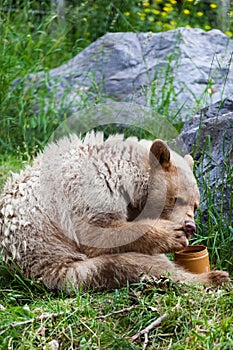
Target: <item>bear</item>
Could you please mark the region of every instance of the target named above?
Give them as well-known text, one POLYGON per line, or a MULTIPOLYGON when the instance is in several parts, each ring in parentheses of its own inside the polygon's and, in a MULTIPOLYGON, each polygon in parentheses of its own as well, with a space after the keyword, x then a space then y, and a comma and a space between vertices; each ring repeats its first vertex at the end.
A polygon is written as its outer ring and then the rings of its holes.
POLYGON ((157 277, 168 275, 174 281, 194 282, 220 284, 228 279, 228 273, 223 271, 213 271, 197 275, 186 271, 169 260, 165 254, 180 250, 187 246, 190 238, 195 232, 194 214, 199 204, 199 192, 193 172, 193 160, 190 155, 182 156, 171 150, 165 142, 159 139, 153 141, 139 140, 134 136, 124 139, 123 135, 111 135, 105 140, 102 132, 89 132, 84 139, 74 134, 50 144, 35 158, 32 165, 27 167, 18 174, 13 174, 6 184, 0 198, 0 250, 4 260, 13 270, 17 265, 26 278, 42 282, 49 289, 63 290, 69 293, 76 288, 87 289, 114 289, 140 280, 142 274, 148 274, 157 277))

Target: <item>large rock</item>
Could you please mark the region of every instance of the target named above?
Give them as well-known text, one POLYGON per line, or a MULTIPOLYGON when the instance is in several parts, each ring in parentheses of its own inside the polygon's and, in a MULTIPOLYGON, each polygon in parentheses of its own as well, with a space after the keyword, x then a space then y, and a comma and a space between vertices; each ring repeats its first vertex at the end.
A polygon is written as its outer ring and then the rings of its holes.
POLYGON ((203 213, 207 213, 208 209, 212 210, 212 215, 219 215, 223 220, 227 220, 225 223, 227 227, 232 226, 233 216, 233 96, 224 101, 218 102, 202 110, 185 124, 182 132, 179 136, 180 144, 185 144, 187 150, 193 154, 198 165, 196 171, 197 176, 202 194, 201 206, 203 210, 203 213))
POLYGON ((99 99, 100 95, 120 101, 132 101, 145 106, 154 105, 157 110, 162 113, 169 111, 170 117, 186 119, 196 113, 197 110, 229 95, 233 89, 233 74, 232 63, 233 41, 217 29, 206 32, 196 28, 192 29, 181 28, 176 30, 160 33, 109 33, 97 40, 67 63, 46 73, 42 72, 27 77, 23 82, 28 86, 33 85, 33 90, 38 95, 40 88, 45 89, 47 98, 45 106, 51 105, 58 112, 74 113, 82 106, 83 98, 89 101, 99 99))

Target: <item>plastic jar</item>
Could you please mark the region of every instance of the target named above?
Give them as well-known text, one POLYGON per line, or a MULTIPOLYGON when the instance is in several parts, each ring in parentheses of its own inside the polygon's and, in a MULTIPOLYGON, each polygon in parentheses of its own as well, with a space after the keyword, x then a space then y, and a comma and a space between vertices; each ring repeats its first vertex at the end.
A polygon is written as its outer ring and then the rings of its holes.
POLYGON ((196 274, 208 272, 210 271, 209 255, 208 254, 207 248, 203 245, 195 245, 193 246, 189 246, 182 250, 178 252, 175 252, 174 257, 175 263, 181 266, 186 269, 186 270, 196 274))

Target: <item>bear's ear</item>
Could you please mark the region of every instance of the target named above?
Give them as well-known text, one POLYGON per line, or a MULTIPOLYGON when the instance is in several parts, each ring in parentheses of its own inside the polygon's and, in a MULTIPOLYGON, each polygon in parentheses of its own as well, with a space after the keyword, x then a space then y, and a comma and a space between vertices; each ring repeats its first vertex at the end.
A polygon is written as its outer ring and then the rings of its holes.
POLYGON ((194 161, 191 155, 188 154, 184 156, 184 158, 190 167, 192 171, 193 170, 194 162, 194 161))
POLYGON ((158 139, 154 141, 150 149, 150 156, 149 154, 150 164, 151 166, 155 166, 159 163, 162 167, 167 169, 170 165, 170 150, 168 146, 164 141, 158 139))

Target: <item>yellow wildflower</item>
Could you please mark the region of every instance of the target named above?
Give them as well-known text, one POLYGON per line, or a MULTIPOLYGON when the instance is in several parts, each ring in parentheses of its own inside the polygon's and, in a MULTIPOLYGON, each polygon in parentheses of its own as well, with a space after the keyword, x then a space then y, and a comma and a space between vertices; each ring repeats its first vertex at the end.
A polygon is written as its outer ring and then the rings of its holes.
POLYGON ((176 5, 177 3, 177 1, 175 0, 170 0, 170 2, 172 5, 176 5))
POLYGON ((164 10, 162 11, 169 12, 173 11, 173 7, 170 7, 166 6, 162 9, 164 10))
POLYGON ((152 11, 148 8, 147 8, 143 11, 146 13, 148 13, 152 11))
POLYGON ((170 30, 173 28, 169 25, 171 24, 165 23, 163 27, 164 32, 165 31, 170 30))
POLYGON ((187 25, 184 26, 187 28, 191 28, 191 26, 187 24, 187 25))
POLYGON ((231 31, 227 31, 224 33, 228 36, 232 36, 233 34, 231 31))
POLYGON ((206 25, 204 27, 205 30, 210 30, 212 28, 210 27, 212 26, 206 25))
POLYGON ((201 17, 205 14, 203 12, 199 11, 197 12, 197 16, 201 17))
POLYGON ((150 5, 150 3, 146 1, 147 2, 143 2, 143 6, 145 7, 149 7, 150 5))
POLYGON ((150 16, 148 17, 148 21, 153 22, 154 21, 154 17, 150 16))
POLYGON ((212 9, 216 9, 217 7, 217 5, 213 3, 211 3, 210 6, 212 9))
POLYGON ((190 13, 191 12, 187 9, 184 9, 183 12, 184 14, 189 15, 190 13))
POLYGON ((126 16, 130 16, 130 12, 124 12, 125 17, 126 16))
POLYGON ((160 14, 160 11, 156 9, 154 9, 152 10, 153 14, 157 15, 160 14))

